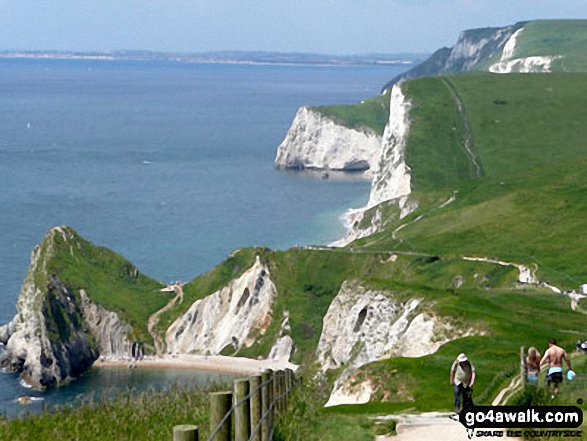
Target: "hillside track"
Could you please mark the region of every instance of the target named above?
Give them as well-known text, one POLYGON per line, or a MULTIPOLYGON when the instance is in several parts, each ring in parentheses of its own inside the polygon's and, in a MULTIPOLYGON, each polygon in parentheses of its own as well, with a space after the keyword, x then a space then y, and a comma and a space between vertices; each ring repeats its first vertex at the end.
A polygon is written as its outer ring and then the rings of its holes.
POLYGON ((152 338, 154 343, 155 349, 155 355, 160 355, 162 349, 164 345, 161 340, 158 334, 154 329, 157 324, 159 320, 159 316, 174 306, 178 301, 178 304, 182 302, 184 295, 182 285, 181 283, 171 286, 176 294, 176 296, 169 301, 163 308, 151 315, 148 321, 148 331, 152 338))
MULTIPOLYGON (((453 413, 443 412, 425 412, 420 414, 404 414, 390 415, 386 418, 392 419, 397 421, 397 435, 392 436, 386 435, 377 436, 374 441, 428 441, 432 439, 451 441, 466 441, 470 440, 466 429, 461 423, 450 418, 453 413)), ((500 391, 492 403, 493 406, 502 404, 504 396, 520 390, 521 386, 521 380, 519 376, 516 376, 509 385, 500 391)), ((512 441, 521 440, 518 438, 507 438, 512 441)))
POLYGON ((445 84, 454 100, 463 124, 464 136, 463 145, 469 159, 470 167, 470 174, 471 178, 480 178, 483 174, 480 163, 476 155, 471 149, 472 141, 472 136, 468 117, 462 100, 455 86, 449 78, 445 77, 440 77, 440 80, 445 84))

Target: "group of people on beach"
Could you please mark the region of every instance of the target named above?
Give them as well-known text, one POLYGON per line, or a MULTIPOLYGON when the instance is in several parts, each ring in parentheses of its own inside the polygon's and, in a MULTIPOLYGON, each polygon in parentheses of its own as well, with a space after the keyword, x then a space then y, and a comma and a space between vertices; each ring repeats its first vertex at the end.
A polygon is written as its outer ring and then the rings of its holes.
MULTIPOLYGON (((551 338, 547 349, 541 359, 539 351, 535 347, 531 347, 525 360, 527 369, 527 384, 533 386, 538 386, 538 375, 542 366, 548 363, 549 366, 546 378, 546 383, 548 387, 553 389, 551 398, 554 398, 558 393, 560 384, 563 380, 563 359, 568 367, 567 377, 571 381, 575 374, 572 370, 570 358, 564 349, 558 346, 555 339, 551 338)), ((475 380, 475 368, 471 362, 465 354, 461 353, 457 357, 453 363, 450 370, 450 383, 454 390, 454 395, 455 413, 458 414, 463 408, 473 405, 472 393, 475 380)))

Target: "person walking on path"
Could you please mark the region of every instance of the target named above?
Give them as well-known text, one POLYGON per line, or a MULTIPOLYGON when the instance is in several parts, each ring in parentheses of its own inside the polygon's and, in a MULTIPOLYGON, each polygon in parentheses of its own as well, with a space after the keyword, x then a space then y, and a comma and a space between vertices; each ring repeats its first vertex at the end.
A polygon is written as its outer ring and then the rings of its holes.
POLYGON ((450 372, 450 383, 454 390, 455 413, 459 413, 462 409, 468 405, 473 405, 472 396, 472 388, 475 381, 475 368, 464 353, 461 353, 452 364, 450 372))
POLYGON ((562 381, 563 377, 562 360, 564 359, 570 371, 572 369, 570 359, 565 350, 558 346, 555 339, 551 338, 549 342, 549 347, 546 351, 540 362, 540 366, 544 365, 547 361, 549 364, 549 368, 546 380, 549 387, 554 383, 554 390, 551 398, 553 398, 558 394, 559 386, 562 381))
POLYGON ((527 373, 527 377, 528 385, 537 386, 538 384, 538 375, 540 371, 540 360, 541 362, 540 354, 535 347, 530 347, 528 351, 528 355, 526 358, 527 373))

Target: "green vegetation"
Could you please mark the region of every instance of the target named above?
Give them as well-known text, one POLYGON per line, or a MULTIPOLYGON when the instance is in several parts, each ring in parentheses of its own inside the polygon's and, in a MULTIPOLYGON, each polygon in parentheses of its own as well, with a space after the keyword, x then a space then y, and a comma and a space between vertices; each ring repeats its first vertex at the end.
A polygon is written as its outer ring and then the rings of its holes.
MULTIPOLYGON (((507 405, 564 406, 575 406, 582 409, 584 415, 587 408, 587 403, 585 399, 587 395, 587 358, 584 354, 576 353, 572 354, 570 352, 573 369, 577 374, 574 380, 570 382, 564 379, 558 396, 553 399, 551 397, 551 391, 547 388, 545 380, 545 373, 539 374, 539 387, 534 387, 530 386, 520 391, 508 400, 507 405)), ((582 432, 582 436, 571 438, 575 441, 583 441, 587 440, 587 421, 584 420, 583 424, 579 428, 582 432)), ((532 437, 524 439, 534 440, 557 441, 567 440, 570 438, 554 437, 542 437, 536 438, 532 437)))
POLYGON ((395 421, 376 422, 368 415, 349 415, 332 413, 320 407, 328 391, 323 383, 313 378, 312 374, 308 374, 304 377, 308 380, 304 387, 297 389, 291 397, 287 413, 278 420, 275 441, 332 441, 345 440, 372 441, 376 435, 395 434, 395 421))
POLYGON ((239 277, 254 264, 256 255, 262 254, 268 250, 264 248, 249 248, 236 250, 227 259, 210 271, 196 278, 183 286, 184 298, 183 302, 177 304, 161 315, 156 329, 160 332, 164 333, 178 316, 185 313, 195 301, 205 297, 215 292, 229 284, 233 280, 239 277))
POLYGON ((514 58, 549 55, 554 56, 562 55, 564 60, 553 63, 553 71, 576 72, 583 72, 587 71, 587 30, 587 20, 537 20, 527 24, 517 40, 514 58))
POLYGON ((204 390, 176 386, 169 391, 150 391, 137 394, 130 390, 113 398, 105 395, 98 399, 90 399, 83 402, 73 403, 73 407, 65 407, 20 419, 8 419, 0 414, 0 440, 30 440, 34 439, 45 440, 53 439, 98 441, 99 440, 164 440, 171 439, 174 425, 194 424, 199 426, 201 440, 209 433, 209 392, 221 390, 219 385, 204 390))
MULTIPOLYGON (((273 320, 264 334, 254 335, 255 345, 237 350, 236 356, 266 357, 281 331, 280 326, 287 312, 296 349, 291 360, 311 371, 323 325, 323 319, 344 281, 357 280, 364 288, 383 291, 400 302, 419 299, 418 311, 443 318, 451 326, 438 339, 444 341, 465 333, 469 336, 445 344, 434 354, 417 358, 394 358, 365 365, 352 378, 357 382, 369 380, 376 390, 369 404, 320 409, 332 389, 335 373, 330 372, 298 393, 288 416, 281 421, 277 439, 372 439, 375 433, 395 430, 393 423, 378 425, 368 417, 400 411, 451 410, 453 394, 448 384, 448 369, 458 353, 466 352, 476 366, 475 402, 486 405, 516 376, 520 346, 544 348, 550 337, 556 337, 568 351, 583 334, 586 308, 571 311, 569 299, 541 286, 518 284, 519 270, 513 265, 466 260, 462 257, 484 257, 528 266, 539 279, 562 288, 577 288, 586 281, 584 251, 587 247, 587 187, 584 177, 587 166, 587 74, 575 73, 493 75, 479 72, 410 80, 401 87, 411 103, 411 123, 405 158, 411 171, 412 199, 418 202, 417 210, 401 220, 397 207, 389 202, 379 209, 385 226, 383 231, 355 242, 343 249, 274 251, 264 248, 239 249, 217 267, 184 286, 184 300, 162 315, 156 331, 162 333, 195 302, 223 288, 252 266, 257 255, 267 266, 278 293, 272 306, 273 320)), ((39 286, 48 286, 52 273, 75 295, 83 288, 94 301, 118 313, 134 327, 138 336, 149 340, 146 329, 147 318, 166 304, 171 295, 159 292, 160 284, 141 275, 133 265, 111 252, 95 247, 72 232, 74 239, 66 241, 56 234, 55 256, 48 262, 48 273, 39 273, 39 286)), ((584 70, 586 29, 585 21, 530 22, 519 39, 519 56, 564 54, 564 70, 584 70)), ((349 127, 370 127, 381 135, 389 116, 389 94, 352 106, 329 106, 314 109, 349 127)), ((49 331, 57 338, 65 338, 68 321, 79 321, 78 315, 64 315, 49 302, 45 306, 55 325, 49 331)), ((570 396, 565 391, 558 400, 565 403, 584 390, 579 380, 570 396)), ((361 226, 368 224, 377 209, 370 209, 361 226)), ((491 31, 485 29, 472 36, 482 39, 491 31)), ((222 353, 233 354, 229 344, 222 353)))
POLYGON ((412 171, 412 183, 415 197, 420 203, 420 209, 401 222, 407 223, 421 215, 422 219, 403 228, 393 237, 389 232, 400 224, 392 221, 388 230, 353 244, 377 250, 393 249, 439 254, 489 256, 538 266, 538 278, 574 288, 583 282, 583 250, 587 245, 586 239, 578 233, 586 226, 587 201, 584 196, 587 183, 581 178, 587 165, 584 140, 587 136, 587 109, 582 104, 587 96, 587 74, 513 75, 470 74, 446 77, 417 79, 407 83, 406 90, 413 103, 414 118, 408 140, 407 161, 412 171), (452 86, 462 101, 471 132, 471 149, 483 172, 482 177, 473 179, 470 175, 470 157, 463 148, 462 124, 455 123, 455 136, 450 136, 451 126, 457 117, 455 99, 447 94, 447 84, 452 86), (456 202, 441 208, 441 203, 449 198, 457 190, 456 202))
POLYGON ((561 296, 554 296, 544 291, 533 289, 525 292, 493 290, 485 291, 461 291, 438 299, 434 309, 441 315, 466 318, 469 323, 475 323, 484 335, 472 336, 445 344, 435 354, 419 358, 394 358, 364 366, 358 375, 372 380, 380 389, 390 395, 383 401, 354 406, 340 406, 337 412, 358 413, 389 413, 402 409, 412 408, 421 411, 443 410, 450 411, 453 405, 452 390, 448 384, 448 370, 459 352, 465 352, 476 367, 477 373, 474 398, 476 403, 488 405, 501 389, 507 385, 513 375, 519 373, 519 354, 520 346, 546 348, 549 338, 555 336, 569 352, 580 337, 584 321, 584 313, 570 311, 569 300, 561 296))
POLYGON ((329 117, 341 125, 351 128, 359 130, 366 127, 374 131, 381 136, 389 120, 389 103, 390 99, 388 90, 383 95, 365 100, 359 104, 353 105, 321 106, 311 108, 329 117))
MULTIPOLYGON (((81 303, 79 290, 83 289, 91 300, 109 310, 116 312, 121 318, 132 326, 135 332, 133 337, 148 342, 152 341, 147 329, 147 322, 150 315, 165 306, 171 294, 159 292, 163 285, 143 275, 128 261, 119 255, 105 248, 95 246, 81 237, 72 228, 65 228, 66 234, 72 236, 65 239, 59 232, 52 235, 52 243, 46 239, 42 245, 42 255, 49 256, 45 271, 37 271, 35 275, 37 286, 49 288, 49 277, 56 274, 60 283, 67 288, 70 295, 75 299, 78 307, 81 303), (52 247, 49 254, 48 247, 52 247)), ((54 336, 65 337, 68 315, 62 313, 52 300, 53 296, 48 294, 46 301, 49 305, 46 309, 55 320, 54 336)), ((78 321, 81 321, 78 310, 78 321)))
POLYGON ((587 53, 585 49, 587 41, 587 20, 537 20, 526 22, 519 22, 506 28, 487 28, 466 30, 462 34, 464 38, 463 43, 476 47, 475 53, 467 56, 458 50, 454 52, 448 48, 441 48, 427 59, 410 70, 395 77, 383 86, 383 90, 389 89, 401 79, 421 78, 449 72, 454 73, 466 71, 488 71, 491 66, 501 61, 503 46, 507 40, 503 40, 503 32, 507 30, 511 35, 523 26, 523 31, 517 36, 514 52, 511 60, 532 57, 549 57, 552 61, 550 67, 550 72, 587 72, 587 53), (482 40, 486 40, 482 46, 478 46, 482 40))

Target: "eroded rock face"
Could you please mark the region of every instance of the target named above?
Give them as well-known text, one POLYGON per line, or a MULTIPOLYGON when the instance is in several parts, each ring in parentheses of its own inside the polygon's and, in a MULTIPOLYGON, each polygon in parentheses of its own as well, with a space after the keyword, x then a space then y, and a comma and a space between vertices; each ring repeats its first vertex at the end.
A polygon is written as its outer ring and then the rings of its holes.
POLYGON ((541 56, 535 56, 520 58, 514 58, 515 54, 517 39, 525 28, 520 28, 510 37, 504 46, 501 58, 499 62, 494 64, 489 67, 489 71, 495 73, 510 73, 514 72, 525 73, 544 73, 551 72, 552 63, 563 58, 561 55, 541 56))
POLYGON ((509 48, 505 48, 513 35, 526 24, 522 22, 500 28, 467 30, 461 33, 457 42, 453 47, 440 49, 427 60, 394 78, 383 87, 385 91, 402 80, 450 72, 477 70, 486 70, 484 63, 503 53, 511 53, 511 42, 509 48))
POLYGON ((378 166, 372 184, 368 205, 359 209, 350 211, 347 215, 351 218, 349 223, 352 225, 346 237, 331 245, 338 246, 344 246, 357 239, 368 236, 377 232, 384 228, 384 217, 381 212, 383 203, 397 205, 400 211, 400 219, 417 209, 417 201, 410 200, 411 188, 411 179, 410 170, 405 160, 405 154, 410 125, 409 113, 411 105, 401 90, 401 83, 394 85, 390 95, 390 114, 389 121, 385 129, 379 153, 378 166), (365 213, 371 209, 369 225, 362 225, 365 213))
POLYGON ((302 107, 297 113, 293 122, 282 144, 278 148, 274 166, 280 168, 303 169, 323 169, 353 171, 362 170, 375 170, 377 166, 378 154, 380 149, 381 139, 372 129, 366 128, 359 130, 349 128, 337 123, 330 118, 308 107, 302 107))
POLYGON ((56 227, 49 231, 43 243, 33 250, 30 266, 24 281, 18 301, 17 308, 19 312, 10 324, 1 332, 3 341, 6 340, 5 349, 0 362, 7 370, 20 373, 23 379, 36 388, 41 389, 51 386, 58 385, 78 376, 90 366, 98 356, 98 350, 93 346, 91 335, 83 320, 79 303, 72 292, 55 276, 47 273, 47 262, 53 255, 56 237, 66 242, 70 241, 73 237, 66 228, 56 227))
POLYGON ((217 355, 228 346, 236 350, 242 346, 251 346, 254 342, 254 334, 258 332, 261 336, 272 321, 271 305, 277 293, 275 286, 271 280, 268 268, 257 258, 256 263, 240 277, 222 289, 202 299, 196 301, 187 312, 178 318, 166 332, 166 340, 169 353, 178 354, 185 354, 189 353, 217 355))
MULTIPOLYGON (((443 344, 453 339, 468 335, 468 331, 456 330, 445 320, 423 310, 421 300, 414 298, 400 301, 392 292, 371 290, 354 281, 345 281, 336 297, 331 304, 323 321, 323 329, 316 352, 318 361, 324 371, 331 369, 342 369, 335 383, 328 405, 342 404, 343 397, 349 397, 349 403, 357 403, 357 398, 350 393, 354 389, 346 383, 355 371, 367 363, 399 356, 408 357, 418 357, 434 353, 443 344)), ((359 393, 363 400, 368 400, 367 388, 360 388, 359 393)))
POLYGON ((133 331, 131 326, 119 318, 115 312, 109 311, 100 305, 93 303, 89 298, 84 290, 80 290, 81 304, 84 318, 96 341, 97 347, 100 355, 108 358, 125 358, 131 356, 131 349, 132 343, 129 338, 133 331))
POLYGON ((278 339, 275 344, 272 348, 268 357, 268 359, 273 360, 287 362, 290 360, 290 357, 294 347, 294 343, 292 338, 288 335, 278 339))
POLYGON ((410 125, 409 112, 411 104, 404 95, 401 89, 401 83, 393 87, 390 100, 390 116, 389 121, 385 129, 378 160, 379 164, 377 173, 373 181, 367 209, 373 207, 382 202, 393 199, 407 198, 411 192, 410 180, 411 182, 410 170, 405 161, 405 153, 410 125))

